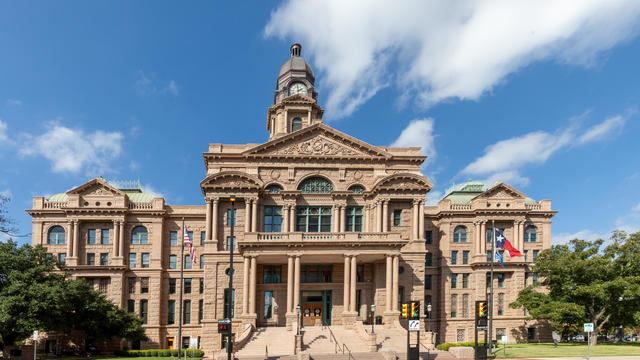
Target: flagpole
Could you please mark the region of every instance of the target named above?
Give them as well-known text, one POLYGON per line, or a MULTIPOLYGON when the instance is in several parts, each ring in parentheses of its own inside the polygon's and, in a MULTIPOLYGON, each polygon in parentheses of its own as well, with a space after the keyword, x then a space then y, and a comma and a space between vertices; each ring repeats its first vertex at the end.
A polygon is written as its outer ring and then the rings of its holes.
POLYGON ((492 224, 491 241, 492 244, 491 249, 491 259, 490 282, 490 287, 489 310, 489 345, 490 353, 492 350, 492 333, 493 311, 493 287, 494 271, 495 249, 495 222, 496 221, 492 220, 492 224))
POLYGON ((185 227, 184 222, 184 218, 182 218, 182 236, 179 240, 181 245, 180 256, 180 280, 179 289, 180 293, 179 296, 179 317, 178 350, 178 360, 182 359, 181 358, 182 342, 182 317, 183 295, 183 279, 184 257, 184 229, 185 227))

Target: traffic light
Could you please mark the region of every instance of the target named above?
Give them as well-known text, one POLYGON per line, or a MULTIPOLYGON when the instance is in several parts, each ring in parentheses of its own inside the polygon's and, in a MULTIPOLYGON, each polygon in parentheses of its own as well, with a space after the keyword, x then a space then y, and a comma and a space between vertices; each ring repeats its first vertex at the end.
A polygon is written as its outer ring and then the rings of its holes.
POLYGON ((411 318, 416 319, 418 319, 420 316, 420 302, 411 302, 411 318))
POLYGON ((402 306, 401 314, 401 318, 406 319, 408 316, 408 305, 407 303, 403 303, 402 306))
POLYGON ((488 315, 487 306, 487 302, 483 301, 478 304, 478 318, 485 319, 486 319, 488 315))

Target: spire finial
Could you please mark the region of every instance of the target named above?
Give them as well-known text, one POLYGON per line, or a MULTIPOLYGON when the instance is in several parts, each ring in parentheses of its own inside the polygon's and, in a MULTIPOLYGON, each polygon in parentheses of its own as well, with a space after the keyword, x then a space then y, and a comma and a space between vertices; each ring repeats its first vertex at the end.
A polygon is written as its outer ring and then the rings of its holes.
POLYGON ((296 43, 292 44, 290 49, 291 51, 291 55, 292 57, 297 56, 301 56, 301 46, 299 43, 296 43))

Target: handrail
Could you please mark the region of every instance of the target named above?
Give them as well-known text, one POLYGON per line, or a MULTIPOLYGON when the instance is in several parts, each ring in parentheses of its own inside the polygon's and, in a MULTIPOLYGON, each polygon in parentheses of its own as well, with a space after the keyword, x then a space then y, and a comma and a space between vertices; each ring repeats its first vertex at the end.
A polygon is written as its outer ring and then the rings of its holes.
POLYGON ((343 343, 343 347, 342 351, 344 355, 345 351, 345 348, 348 352, 348 358, 346 359, 351 360, 352 358, 355 360, 352 355, 351 351, 345 343, 343 343))
POLYGON ((325 327, 329 330, 330 336, 329 341, 334 343, 334 353, 336 353, 337 355, 339 344, 337 338, 336 338, 331 329, 330 326, 325 326, 324 323, 322 325, 324 329, 325 327))

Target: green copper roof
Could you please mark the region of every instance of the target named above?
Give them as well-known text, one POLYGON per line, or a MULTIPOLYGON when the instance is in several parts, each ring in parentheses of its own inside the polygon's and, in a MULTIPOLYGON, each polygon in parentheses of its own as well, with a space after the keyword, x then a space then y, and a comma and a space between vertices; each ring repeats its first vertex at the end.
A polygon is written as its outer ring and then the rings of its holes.
POLYGON ((130 198, 128 199, 132 202, 148 202, 152 201, 153 197, 153 194, 149 193, 142 192, 136 191, 130 191, 126 190, 124 191, 125 193, 130 198))
POLYGON ((55 194, 51 196, 47 199, 50 202, 67 202, 68 200, 68 195, 65 193, 58 193, 60 194, 55 194))
POLYGON ((467 192, 455 191, 445 196, 444 200, 445 199, 449 200, 453 203, 470 203, 470 200, 482 192, 467 192))
POLYGON ((529 197, 528 197, 526 198, 525 199, 525 203, 530 204, 538 204, 536 203, 538 202, 533 199, 529 197))
POLYGON ((460 185, 455 185, 448 189, 444 198, 449 200, 453 203, 470 203, 471 199, 475 197, 483 192, 484 185, 483 183, 469 180, 467 183, 460 185))

